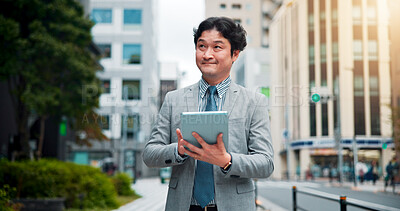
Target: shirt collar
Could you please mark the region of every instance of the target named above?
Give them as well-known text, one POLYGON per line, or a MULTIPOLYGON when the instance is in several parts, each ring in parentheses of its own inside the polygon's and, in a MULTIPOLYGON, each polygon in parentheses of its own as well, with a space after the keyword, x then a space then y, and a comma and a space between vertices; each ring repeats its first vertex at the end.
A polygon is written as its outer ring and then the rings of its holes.
MULTIPOLYGON (((228 89, 230 85, 231 81, 231 79, 229 75, 227 78, 220 83, 216 85, 218 97, 221 98, 224 96, 228 89)), ((202 77, 199 84, 199 93, 202 99, 205 95, 209 86, 210 86, 202 77)))

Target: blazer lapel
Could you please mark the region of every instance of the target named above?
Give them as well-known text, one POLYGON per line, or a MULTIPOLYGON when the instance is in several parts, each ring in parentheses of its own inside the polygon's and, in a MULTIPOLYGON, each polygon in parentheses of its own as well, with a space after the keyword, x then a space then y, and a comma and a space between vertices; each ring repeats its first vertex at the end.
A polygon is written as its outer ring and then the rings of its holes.
POLYGON ((224 103, 222 109, 223 111, 227 111, 228 113, 228 117, 229 117, 233 109, 238 96, 239 96, 240 91, 239 87, 236 83, 232 82, 231 82, 230 86, 226 94, 225 102, 224 103))
POLYGON ((197 83, 190 86, 189 86, 185 92, 184 96, 186 104, 186 111, 189 112, 197 112, 198 110, 198 106, 199 104, 198 99, 199 87, 199 83, 197 83))

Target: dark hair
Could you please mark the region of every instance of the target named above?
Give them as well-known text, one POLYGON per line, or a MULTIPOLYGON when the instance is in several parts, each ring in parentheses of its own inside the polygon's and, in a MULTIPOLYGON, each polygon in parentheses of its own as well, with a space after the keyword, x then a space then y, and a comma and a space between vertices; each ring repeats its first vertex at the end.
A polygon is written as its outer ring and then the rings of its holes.
POLYGON ((246 39, 246 32, 240 24, 236 24, 232 19, 225 17, 211 17, 201 22, 198 28, 193 30, 194 32, 194 40, 195 46, 197 46, 197 42, 199 38, 204 31, 215 29, 221 33, 223 37, 229 41, 231 45, 231 55, 233 55, 233 51, 238 50, 243 51, 247 44, 246 39))

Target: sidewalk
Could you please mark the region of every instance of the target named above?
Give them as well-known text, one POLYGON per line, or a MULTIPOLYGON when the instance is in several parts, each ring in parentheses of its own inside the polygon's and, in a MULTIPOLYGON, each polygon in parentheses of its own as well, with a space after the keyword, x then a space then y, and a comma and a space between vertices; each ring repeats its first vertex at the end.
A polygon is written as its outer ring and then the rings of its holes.
MULTIPOLYGON (((358 182, 356 187, 354 183, 355 182, 343 182, 342 187, 350 188, 351 190, 358 191, 374 192, 375 193, 381 192, 385 192, 384 187, 384 181, 380 180, 378 180, 374 186, 372 183, 372 181, 364 181, 363 184, 362 184, 358 182)), ((341 185, 336 181, 329 183, 329 181, 327 181, 323 184, 327 187, 340 187, 341 185)), ((395 189, 395 193, 398 194, 400 194, 400 186, 398 185, 396 185, 395 189)), ((392 186, 388 186, 387 188, 386 186, 386 192, 391 193, 392 193, 392 186)), ((318 182, 318 180, 315 181, 318 182)))

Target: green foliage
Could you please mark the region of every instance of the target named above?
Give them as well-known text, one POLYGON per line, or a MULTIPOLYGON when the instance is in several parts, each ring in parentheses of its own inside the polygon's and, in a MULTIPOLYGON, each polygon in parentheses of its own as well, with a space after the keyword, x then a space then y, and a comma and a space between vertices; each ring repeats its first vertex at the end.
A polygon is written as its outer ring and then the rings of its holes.
POLYGON ((124 173, 118 173, 112 178, 114 185, 115 188, 118 194, 118 195, 125 196, 131 196, 135 195, 135 193, 131 188, 131 186, 132 180, 128 174, 124 173))
MULTIPOLYGON (((78 1, 72 0, 1 0, 0 5, 0 47, 2 52, 0 56, 0 80, 6 80, 14 97, 14 106, 17 110, 17 121, 23 141, 27 142, 29 137, 28 120, 29 114, 34 113, 41 117, 54 116, 59 117, 63 116, 80 121, 83 114, 93 111, 98 105, 98 99, 101 93, 100 82, 96 76, 96 72, 101 68, 97 63, 97 58, 89 49, 92 42, 91 29, 94 23, 84 16, 83 10, 78 1), (90 86, 91 92, 86 92, 90 86)), ((84 125, 74 129, 81 130, 86 130, 84 125)))
POLYGON ((16 189, 14 188, 10 188, 9 185, 5 185, 1 188, 0 189, 0 210, 5 211, 13 211, 11 202, 10 201, 12 197, 15 193, 16 189))
POLYGON ((16 162, 0 161, 0 183, 9 185, 11 187, 16 188, 16 198, 54 198, 61 197, 66 199, 66 207, 79 208, 82 204, 84 208, 100 207, 101 208, 114 208, 118 207, 118 203, 116 199, 117 194, 111 180, 97 168, 53 160, 47 160, 43 159, 39 161, 28 161, 16 162), (79 196, 83 197, 82 202, 79 196))

